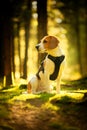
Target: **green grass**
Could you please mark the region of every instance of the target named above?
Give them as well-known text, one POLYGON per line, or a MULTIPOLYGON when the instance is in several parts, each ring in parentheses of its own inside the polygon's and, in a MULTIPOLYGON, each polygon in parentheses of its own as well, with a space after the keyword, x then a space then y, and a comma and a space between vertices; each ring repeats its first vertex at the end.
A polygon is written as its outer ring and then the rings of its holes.
POLYGON ((0 130, 15 130, 13 128, 7 125, 2 126, 4 125, 0 125, 0 130))
POLYGON ((58 100, 55 102, 68 103, 73 102, 77 102, 81 100, 84 96, 84 95, 87 91, 87 78, 85 78, 80 80, 74 81, 64 81, 64 83, 61 88, 62 88, 61 92, 62 93, 57 95, 53 94, 49 94, 45 93, 36 95, 30 94, 23 94, 23 92, 27 90, 27 88, 25 84, 19 85, 21 86, 16 86, 6 87, 0 90, 0 102, 3 103, 14 102, 16 100, 25 101, 29 99, 30 99, 34 98, 32 99, 38 98, 44 102, 48 102, 52 100, 58 100))
POLYGON ((0 104, 0 117, 7 117, 9 115, 9 111, 7 109, 7 105, 5 104, 6 105, 0 104))
MULTIPOLYGON (((9 109, 8 105, 9 106, 11 107, 16 105, 21 107, 19 108, 24 110, 29 109, 27 110, 37 109, 46 110, 46 111, 50 110, 57 113, 62 117, 60 118, 64 118, 64 120, 62 123, 62 119, 59 121, 58 122, 54 121, 49 124, 49 127, 54 130, 80 130, 77 126, 73 126, 71 122, 69 125, 70 119, 73 123, 73 124, 77 123, 77 120, 82 120, 80 121, 85 123, 85 122, 87 119, 87 82, 87 78, 83 79, 75 81, 64 81, 63 86, 62 84, 62 89, 60 94, 48 94, 46 93, 34 95, 35 94, 23 94, 23 92, 25 92, 27 90, 26 85, 14 86, 9 87, 0 89, 0 118, 3 119, 7 118, 9 119, 11 118, 9 109), (66 125, 67 123, 65 122, 68 122, 68 125, 66 125)), ((0 126, 0 130, 4 130, 5 128, 8 130, 12 130, 14 129, 6 124, 0 126)))
POLYGON ((57 122, 52 122, 54 123, 49 124, 50 127, 56 130, 80 130, 76 127, 72 127, 64 126, 65 125, 57 122))

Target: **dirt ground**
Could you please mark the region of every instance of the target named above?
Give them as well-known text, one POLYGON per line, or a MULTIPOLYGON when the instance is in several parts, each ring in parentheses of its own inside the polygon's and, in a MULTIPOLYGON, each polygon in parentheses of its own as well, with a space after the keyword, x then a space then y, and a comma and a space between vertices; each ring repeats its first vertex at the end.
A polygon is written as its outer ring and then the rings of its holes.
POLYGON ((32 106, 34 106, 29 108, 26 104, 26 102, 16 101, 15 101, 13 105, 3 104, 4 106, 8 111, 7 116, 3 117, 0 118, 0 130, 87 130, 87 105, 85 104, 83 104, 79 103, 75 110, 75 107, 77 104, 74 104, 69 102, 65 104, 58 103, 57 101, 53 101, 53 104, 58 105, 56 106, 60 108, 57 110, 53 110, 49 108, 43 108, 42 105, 46 102, 44 102, 40 99, 31 99, 27 101, 27 104, 28 104, 28 101, 32 106))

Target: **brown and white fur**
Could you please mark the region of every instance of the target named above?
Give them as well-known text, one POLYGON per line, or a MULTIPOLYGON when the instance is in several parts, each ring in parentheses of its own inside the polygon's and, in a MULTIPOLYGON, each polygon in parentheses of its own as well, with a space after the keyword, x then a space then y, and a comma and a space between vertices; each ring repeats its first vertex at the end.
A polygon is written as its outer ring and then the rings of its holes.
MULTIPOLYGON (((55 67, 54 64, 48 57, 49 53, 52 56, 57 57, 63 55, 62 51, 59 45, 59 41, 56 37, 52 36, 46 36, 41 40, 40 44, 39 44, 36 46, 37 50, 41 53, 47 52, 47 55, 44 61, 43 62, 44 72, 42 71, 38 71, 38 72, 40 79, 38 78, 37 74, 32 77, 30 81, 29 81, 27 86, 28 92, 28 93, 32 93, 35 94, 45 92, 50 93, 52 90, 49 77, 51 73, 52 74, 53 72, 55 67)), ((60 93, 60 83, 63 70, 65 62, 65 61, 64 59, 60 66, 59 73, 55 81, 56 81, 57 85, 56 83, 56 93, 60 93)))

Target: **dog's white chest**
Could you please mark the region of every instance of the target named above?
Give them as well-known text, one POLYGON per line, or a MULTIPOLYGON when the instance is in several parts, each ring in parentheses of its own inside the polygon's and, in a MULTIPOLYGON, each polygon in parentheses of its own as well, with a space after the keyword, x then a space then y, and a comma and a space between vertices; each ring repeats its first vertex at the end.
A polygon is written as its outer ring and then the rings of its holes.
POLYGON ((52 74, 54 70, 54 66, 55 67, 53 62, 48 58, 48 55, 45 60, 44 67, 44 69, 47 74, 48 75, 52 74))

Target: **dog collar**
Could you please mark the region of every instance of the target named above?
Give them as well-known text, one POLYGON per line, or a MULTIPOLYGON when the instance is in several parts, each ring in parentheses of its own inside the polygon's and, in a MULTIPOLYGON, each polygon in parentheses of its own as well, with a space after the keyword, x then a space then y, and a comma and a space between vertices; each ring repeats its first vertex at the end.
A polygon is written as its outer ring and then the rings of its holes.
POLYGON ((59 72, 60 66, 63 61, 65 57, 64 55, 58 56, 60 57, 55 57, 51 55, 48 55, 48 58, 54 62, 55 66, 54 72, 50 75, 50 80, 56 80, 57 77, 59 72))

